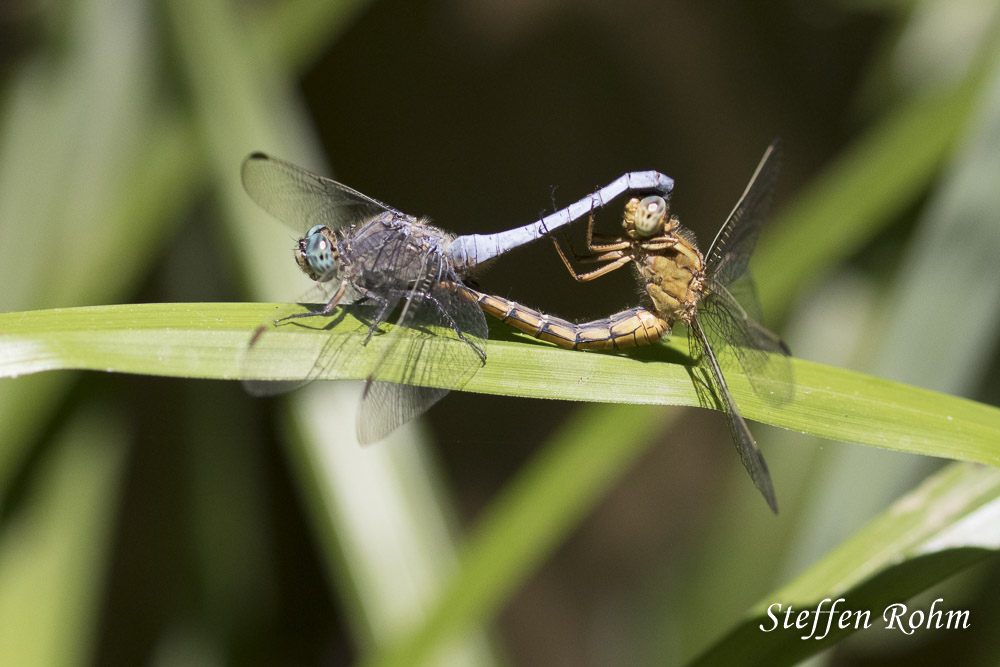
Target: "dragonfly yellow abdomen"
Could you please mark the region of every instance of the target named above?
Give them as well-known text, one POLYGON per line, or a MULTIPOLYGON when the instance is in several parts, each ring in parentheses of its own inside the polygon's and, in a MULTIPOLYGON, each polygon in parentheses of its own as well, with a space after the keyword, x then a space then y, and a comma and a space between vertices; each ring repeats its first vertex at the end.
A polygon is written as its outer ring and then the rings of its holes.
POLYGON ((475 298, 483 311, 518 330, 534 337, 568 349, 590 349, 613 350, 652 344, 670 332, 670 324, 646 308, 638 307, 623 311, 606 318, 582 324, 577 324, 524 306, 508 299, 485 294, 469 289, 470 294, 475 298))

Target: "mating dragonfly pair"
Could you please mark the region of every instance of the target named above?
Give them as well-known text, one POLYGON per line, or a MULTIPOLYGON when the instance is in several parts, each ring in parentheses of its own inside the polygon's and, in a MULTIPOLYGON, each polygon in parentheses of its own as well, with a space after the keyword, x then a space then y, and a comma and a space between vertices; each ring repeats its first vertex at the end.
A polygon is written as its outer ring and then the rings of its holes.
POLYGON ((667 199, 673 189, 673 179, 652 171, 627 173, 584 199, 530 224, 496 234, 455 236, 336 182, 259 152, 243 161, 243 185, 256 204, 300 233, 295 261, 317 285, 302 301, 322 303, 322 308, 303 312, 296 305, 256 329, 246 350, 245 367, 247 377, 262 376, 254 370, 269 361, 267 340, 275 328, 335 316, 342 305, 354 303, 367 307, 367 335, 331 336, 304 374, 292 381, 245 380, 248 391, 260 396, 284 391, 321 376, 326 369, 354 360, 376 334, 385 340, 366 380, 358 423, 359 441, 374 442, 431 406, 451 389, 460 388, 486 360, 487 313, 530 335, 571 349, 618 349, 654 343, 669 333, 675 321, 687 325, 691 357, 704 372, 702 380, 725 415, 742 462, 773 511, 778 507, 767 466, 729 390, 719 359, 737 361, 758 396, 777 397, 791 388, 787 349, 778 337, 759 324, 759 305, 746 266, 769 207, 778 167, 778 145, 770 145, 746 189, 705 255, 700 252, 694 235, 670 215, 667 199), (632 264, 650 303, 590 323, 573 323, 474 289, 464 282, 478 265, 543 236, 551 237, 564 264, 577 281, 588 281, 632 264), (604 263, 598 269, 579 274, 552 233, 587 216, 587 255, 573 255, 578 261, 604 263), (626 202, 622 237, 603 237, 594 234, 594 213, 624 193, 648 194, 626 202), (381 326, 398 313, 388 333, 381 326))

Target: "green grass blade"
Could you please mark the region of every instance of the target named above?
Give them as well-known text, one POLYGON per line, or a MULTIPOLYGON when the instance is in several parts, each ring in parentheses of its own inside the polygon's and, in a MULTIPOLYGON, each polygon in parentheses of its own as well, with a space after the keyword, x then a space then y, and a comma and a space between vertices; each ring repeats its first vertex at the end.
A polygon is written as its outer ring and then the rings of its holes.
POLYGON ((901 499, 851 538, 786 586, 768 595, 749 611, 744 621, 693 663, 697 665, 790 665, 830 646, 855 631, 852 627, 840 629, 835 624, 828 636, 818 639, 825 632, 822 624, 815 638, 801 639, 811 627, 804 629, 761 631, 761 627, 772 628, 774 623, 768 615, 769 606, 779 601, 787 611, 789 604, 796 610, 816 609, 821 600, 844 598, 839 610, 870 611, 871 628, 887 626, 882 614, 889 605, 900 603, 950 574, 1000 551, 1000 471, 962 463, 948 466, 901 499))
MULTIPOLYGON (((7 377, 61 369, 82 369, 198 378, 239 379, 243 376, 240 360, 255 326, 278 308, 272 304, 144 304, 36 311, 0 314, 0 375, 7 377)), ((795 380, 794 395, 787 404, 776 406, 753 395, 746 378, 733 370, 727 371, 730 387, 745 415, 751 419, 827 438, 907 452, 1000 466, 1000 409, 971 401, 816 363, 792 359, 795 380)), ((687 366, 677 363, 652 362, 624 356, 567 351, 540 344, 491 340, 486 348, 489 360, 464 387, 466 391, 516 396, 601 402, 699 406, 699 397, 687 366)), ((367 329, 364 323, 348 315, 328 329, 287 326, 267 337, 275 342, 270 366, 261 365, 257 379, 289 379, 286 367, 306 367, 332 335, 362 336, 367 329)), ((324 379, 360 379, 366 376, 385 338, 377 336, 350 362, 327 370, 324 379)), ((680 356, 666 345, 662 354, 680 356)))

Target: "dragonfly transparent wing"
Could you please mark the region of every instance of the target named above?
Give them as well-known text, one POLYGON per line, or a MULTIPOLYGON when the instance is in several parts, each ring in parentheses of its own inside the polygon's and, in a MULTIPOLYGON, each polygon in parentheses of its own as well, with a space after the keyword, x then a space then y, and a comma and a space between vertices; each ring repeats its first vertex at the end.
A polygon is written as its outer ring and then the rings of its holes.
POLYGON ((377 441, 402 424, 425 411, 449 391, 463 386, 485 361, 484 349, 487 332, 486 320, 474 299, 461 286, 458 278, 441 255, 427 253, 421 278, 408 289, 395 327, 379 342, 386 346, 366 384, 358 422, 359 440, 364 443, 377 441))
POLYGON ((319 377, 338 360, 346 360, 353 364, 352 373, 362 377, 368 374, 375 364, 371 360, 364 366, 363 344, 378 309, 358 304, 343 307, 355 297, 349 287, 339 302, 341 306, 327 316, 320 315, 287 319, 310 311, 319 313, 336 292, 337 283, 329 282, 316 284, 294 304, 288 304, 278 309, 251 334, 241 360, 244 378, 282 377, 288 380, 245 379, 241 382, 248 393, 257 396, 270 396, 289 391, 307 384, 319 377), (332 328, 336 324, 340 325, 325 338, 315 336, 314 331, 332 328))
POLYGON ((778 336, 759 323, 743 305, 749 304, 751 311, 756 309, 756 300, 751 284, 740 281, 736 285, 743 287, 739 301, 726 288, 719 285, 709 285, 713 290, 700 301, 697 315, 712 347, 723 368, 740 368, 747 377, 755 394, 774 403, 784 403, 791 399, 793 388, 793 371, 788 357, 789 350, 778 336))
MULTIPOLYGON (((399 426, 422 413, 451 390, 462 387, 483 363, 487 328, 485 319, 475 300, 467 294, 439 254, 427 256, 424 277, 406 290, 388 280, 368 288, 384 300, 384 304, 371 300, 336 309, 329 315, 274 322, 292 312, 302 312, 302 306, 291 306, 260 326, 253 336, 244 356, 244 371, 247 376, 273 376, 276 368, 286 380, 244 380, 243 385, 254 395, 271 395, 294 389, 326 375, 327 370, 334 367, 348 375, 367 378, 357 426, 359 441, 367 444, 381 439, 399 426), (379 317, 395 310, 402 306, 394 327, 383 333, 379 317), (328 329, 335 323, 340 325, 317 346, 315 329, 328 329), (356 326, 343 327, 352 320, 356 326)), ((329 293, 328 289, 310 291, 313 300, 329 293)))
POLYGON ((737 406, 730 392, 722 371, 707 335, 700 322, 701 312, 692 321, 688 336, 690 351, 701 367, 707 370, 720 400, 718 405, 726 415, 729 428, 741 460, 759 492, 763 495, 772 511, 777 513, 777 501, 771 478, 764 458, 737 406))
POLYGON ((762 226, 769 212, 774 186, 781 162, 781 145, 776 139, 767 149, 743 194, 714 240, 706 256, 706 293, 699 304, 698 315, 708 341, 725 368, 734 357, 748 377, 755 392, 761 397, 779 402, 790 400, 792 388, 792 370, 787 358, 789 350, 778 337, 760 324, 760 306, 747 266, 762 226))
POLYGON ((763 223, 769 212, 774 188, 781 162, 781 145, 776 139, 767 149, 743 194, 717 235, 705 256, 707 277, 725 286, 729 285, 745 274, 750 256, 755 246, 763 223))
POLYGON ((243 185, 250 198, 263 209, 302 235, 315 225, 324 225, 336 229, 361 222, 386 211, 403 218, 408 218, 405 214, 381 202, 340 183, 263 153, 253 153, 244 160, 241 171, 243 185))

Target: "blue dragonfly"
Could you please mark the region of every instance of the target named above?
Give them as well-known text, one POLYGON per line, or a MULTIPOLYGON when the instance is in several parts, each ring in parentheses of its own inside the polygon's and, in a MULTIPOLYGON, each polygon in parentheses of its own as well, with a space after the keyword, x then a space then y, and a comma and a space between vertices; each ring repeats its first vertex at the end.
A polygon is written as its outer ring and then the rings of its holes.
POLYGON ((630 172, 565 208, 526 225, 498 233, 455 236, 435 226, 426 219, 414 217, 340 183, 263 153, 251 153, 242 164, 242 183, 252 201, 297 232, 299 238, 294 255, 299 267, 315 284, 299 303, 323 303, 322 308, 302 312, 297 306, 262 324, 252 335, 245 354, 245 386, 252 395, 268 395, 288 390, 322 376, 327 369, 372 358, 363 349, 379 334, 379 351, 363 370, 367 374, 357 424, 358 439, 364 444, 380 440, 400 425, 422 413, 452 389, 461 388, 486 360, 485 345, 488 330, 483 313, 463 281, 481 264, 589 215, 624 193, 647 192, 669 197, 674 180, 655 171, 630 172), (267 376, 281 347, 272 345, 277 327, 302 326, 336 316, 344 304, 364 306, 368 328, 366 336, 332 335, 306 368, 290 369, 288 381, 251 379, 267 376), (396 315, 388 332, 382 329, 396 315))

